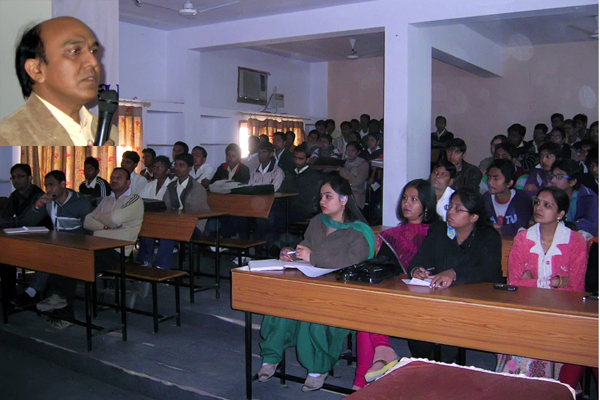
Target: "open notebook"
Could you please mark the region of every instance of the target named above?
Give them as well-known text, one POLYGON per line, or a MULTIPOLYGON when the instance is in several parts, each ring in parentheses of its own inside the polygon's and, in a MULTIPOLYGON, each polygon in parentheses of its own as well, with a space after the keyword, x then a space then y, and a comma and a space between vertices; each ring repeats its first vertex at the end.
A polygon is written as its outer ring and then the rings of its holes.
POLYGON ((267 260, 251 260, 248 265, 248 269, 253 272, 274 271, 282 271, 286 269, 298 269, 305 275, 309 277, 318 277, 338 270, 342 268, 334 269, 329 269, 316 267, 305 261, 295 261, 291 262, 274 259, 269 259, 267 260))
POLYGON ((49 229, 45 227, 41 226, 33 226, 29 227, 23 226, 24 227, 12 228, 6 228, 2 230, 7 234, 26 233, 28 233, 50 232, 49 231, 49 229))

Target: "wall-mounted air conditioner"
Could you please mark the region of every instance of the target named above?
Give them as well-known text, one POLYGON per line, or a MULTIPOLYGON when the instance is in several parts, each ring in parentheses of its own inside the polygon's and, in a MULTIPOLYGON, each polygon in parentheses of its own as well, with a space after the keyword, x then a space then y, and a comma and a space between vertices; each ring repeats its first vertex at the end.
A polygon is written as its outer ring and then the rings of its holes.
POLYGON ((266 105, 268 100, 267 93, 267 82, 268 74, 267 72, 259 71, 241 67, 238 67, 238 95, 237 102, 248 103, 263 105, 266 105))

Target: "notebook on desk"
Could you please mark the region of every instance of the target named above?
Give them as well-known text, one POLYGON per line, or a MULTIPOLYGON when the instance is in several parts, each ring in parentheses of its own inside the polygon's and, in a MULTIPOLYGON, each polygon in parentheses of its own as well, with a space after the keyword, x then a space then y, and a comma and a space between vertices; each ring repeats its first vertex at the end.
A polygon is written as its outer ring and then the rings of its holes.
POLYGON ((7 228, 3 229, 4 233, 8 234, 27 233, 38 233, 49 232, 49 229, 45 227, 41 226, 33 226, 29 227, 23 226, 24 227, 11 228, 7 228))

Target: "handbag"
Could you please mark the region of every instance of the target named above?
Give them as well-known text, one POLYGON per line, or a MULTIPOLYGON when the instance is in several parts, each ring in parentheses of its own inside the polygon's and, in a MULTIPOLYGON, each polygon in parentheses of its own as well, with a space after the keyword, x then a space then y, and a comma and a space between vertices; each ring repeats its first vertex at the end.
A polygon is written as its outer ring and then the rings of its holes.
POLYGON ((383 255, 376 256, 377 257, 352 265, 341 270, 337 279, 345 281, 354 281, 370 283, 379 283, 386 279, 389 279, 397 276, 404 270, 397 260, 393 260, 387 256, 383 255))

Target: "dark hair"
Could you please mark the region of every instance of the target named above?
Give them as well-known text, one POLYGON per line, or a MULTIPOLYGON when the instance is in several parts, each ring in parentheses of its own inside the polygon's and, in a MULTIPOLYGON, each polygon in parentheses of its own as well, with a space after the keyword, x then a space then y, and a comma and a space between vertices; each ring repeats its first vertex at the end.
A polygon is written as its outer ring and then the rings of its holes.
POLYGON ((551 186, 547 186, 542 188, 537 192, 536 197, 538 197, 543 192, 549 192, 553 197, 556 203, 558 208, 558 212, 564 211, 565 213, 561 221, 566 221, 566 216, 570 207, 570 200, 568 194, 563 190, 559 188, 551 186))
POLYGON ((21 89, 24 98, 28 98, 31 94, 34 82, 25 69, 25 64, 28 59, 36 59, 48 64, 45 54, 45 49, 43 41, 41 38, 41 27, 42 23, 40 23, 24 31, 16 47, 15 60, 15 67, 16 73, 21 89))
POLYGON ((467 150, 467 146, 463 139, 458 138, 454 138, 447 141, 445 147, 446 150, 454 148, 457 148, 460 152, 465 153, 467 150))
POLYGON ((320 141, 321 139, 325 139, 330 143, 328 144, 332 144, 333 139, 332 139, 331 135, 327 134, 323 134, 322 136, 321 134, 320 141))
POLYGON ((225 152, 225 154, 226 156, 229 151, 234 151, 239 156, 241 156, 241 150, 239 146, 235 143, 231 143, 226 147, 225 152))
POLYGON ((274 152, 275 150, 273 144, 269 142, 263 142, 262 144, 261 142, 258 148, 260 150, 264 149, 268 151, 269 152, 274 152))
POLYGON ((278 131, 273 133, 273 139, 277 136, 279 136, 282 140, 284 143, 286 140, 286 136, 284 132, 278 131))
POLYGON ((122 158, 125 158, 130 160, 134 162, 135 163, 139 163, 140 159, 140 157, 138 153, 134 151, 125 151, 122 156, 122 158))
POLYGON ((564 115, 560 113, 554 113, 553 115, 552 113, 551 120, 555 118, 559 118, 561 121, 562 122, 566 121, 564 119, 564 115))
POLYGON ((156 157, 156 153, 154 149, 150 148, 145 148, 142 150, 142 154, 151 154, 154 159, 156 157))
POLYGON ((500 135, 495 135, 490 142, 490 145, 495 141, 499 139, 500 141, 501 139, 501 143, 505 143, 509 141, 508 140, 507 136, 503 134, 498 134, 500 135))
POLYGON ((308 152, 306 143, 303 143, 294 148, 294 153, 304 153, 308 158, 308 152))
POLYGON ((594 127, 598 127, 599 122, 597 121, 595 121, 591 123, 589 127, 590 130, 594 128, 594 127))
POLYGON ((367 223, 360 211, 356 205, 352 192, 351 186, 348 180, 339 176, 331 176, 323 181, 320 187, 322 188, 325 184, 329 184, 336 193, 341 196, 346 196, 348 200, 345 207, 344 216, 344 220, 347 222, 353 222, 357 220, 362 222, 367 223))
POLYGON ((584 146, 588 146, 593 147, 595 146, 595 142, 594 142, 590 139, 584 139, 576 142, 571 145, 572 149, 578 150, 582 148, 584 146))
POLYGON ((269 138, 268 135, 264 134, 260 134, 262 135, 259 135, 259 140, 261 141, 265 141, 269 142, 269 138))
POLYGON ((547 134, 549 129, 547 125, 543 123, 539 123, 535 125, 534 130, 540 130, 545 134, 547 134))
POLYGON ((170 169, 171 167, 171 163, 170 159, 166 156, 162 155, 158 155, 153 161, 153 165, 155 165, 157 163, 161 163, 166 169, 170 169))
POLYGON ((32 171, 30 165, 22 163, 18 163, 14 165, 13 165, 10 170, 10 174, 12 174, 16 169, 20 169, 28 176, 32 176, 32 171))
POLYGON ((331 124, 333 124, 335 128, 336 123, 335 125, 335 121, 336 120, 331 119, 328 119, 325 121, 326 125, 331 124))
POLYGON ((487 172, 489 175, 489 171, 493 168, 497 168, 501 173, 504 177, 507 186, 511 180, 514 186, 515 168, 511 161, 504 159, 496 159, 491 165, 488 169, 487 172))
POLYGON ((99 163, 97 159, 93 157, 87 157, 84 161, 84 166, 87 165, 91 165, 95 170, 99 170, 99 163))
POLYGON ((176 154, 174 161, 182 161, 186 163, 188 167, 190 167, 194 165, 194 160, 192 155, 188 153, 182 153, 177 155, 176 154))
POLYGON ((45 175, 45 179, 52 177, 58 181, 60 184, 60 182, 64 182, 66 181, 66 177, 64 172, 59 170, 52 170, 45 175))
POLYGON ((566 133, 564 129, 561 127, 556 127, 551 130, 550 134, 551 136, 553 132, 559 132, 562 136, 563 140, 566 136, 566 133))
POLYGON ((316 129, 310 130, 307 136, 316 135, 318 139, 320 135, 319 132, 316 129))
POLYGON ((343 121, 340 125, 340 129, 343 126, 348 126, 350 129, 352 125, 351 124, 349 121, 343 121))
POLYGON ((349 136, 351 135, 355 135, 358 141, 362 140, 361 139, 360 135, 359 133, 355 131, 351 131, 349 134, 349 136))
POLYGON ((295 139, 296 136, 294 132, 292 131, 287 131, 286 134, 286 140, 289 137, 291 137, 295 139))
POLYGON ((557 160, 562 159, 562 147, 558 144, 551 142, 541 144, 538 149, 538 153, 542 154, 540 153, 544 150, 548 150, 547 151, 555 156, 557 160))
POLYGON ((318 120, 317 122, 316 120, 314 127, 315 125, 315 129, 318 126, 323 126, 325 129, 326 125, 325 120, 318 120))
POLYGON ((184 148, 184 153, 189 153, 189 147, 185 142, 181 141, 176 141, 173 145, 173 147, 178 146, 180 146, 184 148))
POLYGON ((509 133, 512 131, 516 132, 522 137, 524 137, 526 133, 526 127, 520 124, 516 123, 512 125, 507 129, 507 133, 509 133))
POLYGON ((495 152, 499 149, 501 149, 507 152, 510 156, 513 159, 517 157, 517 151, 515 147, 506 141, 495 146, 495 148, 494 152, 495 152))
POLYGON ((346 149, 351 146, 355 148, 356 149, 358 154, 360 154, 363 149, 361 144, 360 143, 355 141, 351 141, 346 145, 346 149))
POLYGON ((353 124, 351 123, 355 123, 359 124, 360 123, 358 119, 354 118, 350 120, 351 125, 353 124))
POLYGON ((445 168, 450 174, 450 178, 453 179, 455 178, 457 173, 456 166, 449 161, 445 159, 441 159, 435 164, 432 173, 435 169, 440 168, 445 168))
POLYGON ((585 114, 578 114, 573 117, 573 121, 575 124, 578 120, 582 122, 583 122, 585 128, 587 128, 587 124, 588 118, 585 114))
POLYGON ((491 218, 487 212, 483 195, 471 188, 467 187, 462 187, 453 193, 450 198, 451 199, 456 196, 459 196, 461 202, 468 212, 472 215, 478 215, 479 217, 476 223, 476 227, 492 226, 491 218))
POLYGON ((127 180, 131 180, 131 175, 129 171, 124 168, 120 167, 115 167, 112 172, 111 174, 115 172, 116 171, 124 171, 126 175, 127 179, 127 180))
POLYGON ((582 166, 577 162, 571 159, 563 159, 555 161, 552 165, 551 170, 552 171, 555 169, 559 169, 563 171, 570 177, 569 181, 578 180, 574 186, 574 190, 578 190, 581 185, 580 181, 580 177, 583 172, 582 166))
POLYGON ((396 213, 398 219, 403 223, 407 223, 407 218, 403 215, 402 206, 402 199, 407 189, 414 188, 417 190, 419 200, 423 209, 422 223, 426 224, 430 224, 438 220, 438 215, 436 211, 436 206, 437 202, 434 188, 428 180, 420 179, 416 179, 407 183, 404 187, 401 193, 397 204, 396 213))
POLYGON ((360 119, 362 119, 364 117, 370 121, 371 119, 370 115, 365 113, 366 114, 361 114, 360 119))
POLYGON ((588 151, 585 161, 585 163, 591 170, 591 164, 594 163, 598 164, 598 155, 599 153, 597 144, 588 151))
MULTIPOLYGON (((207 158, 207 153, 205 149, 203 147, 199 146, 195 146, 192 150, 192 151, 197 149, 200 150, 204 158, 207 158)), ((256 137, 257 139, 258 141, 258 138, 256 137)), ((255 137, 255 136, 251 136, 254 137, 255 137)))
POLYGON ((444 123, 447 123, 447 121, 445 117, 440 115, 441 116, 437 116, 435 120, 436 124, 438 121, 442 121, 443 119, 444 123))
POLYGON ((571 119, 568 119, 564 120, 562 125, 564 126, 564 125, 568 124, 572 126, 573 124, 573 120, 571 119))

